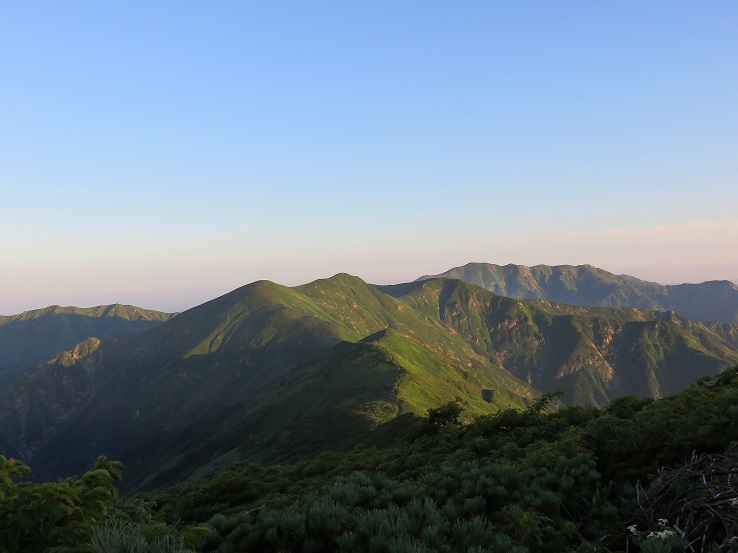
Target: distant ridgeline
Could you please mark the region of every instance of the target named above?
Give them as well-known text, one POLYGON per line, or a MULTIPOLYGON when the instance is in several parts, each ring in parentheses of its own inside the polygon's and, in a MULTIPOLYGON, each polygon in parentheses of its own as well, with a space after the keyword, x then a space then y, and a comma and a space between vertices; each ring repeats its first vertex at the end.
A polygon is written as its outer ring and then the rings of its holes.
POLYGON ((69 349, 86 339, 92 337, 103 339, 118 335, 139 333, 152 329, 170 318, 171 314, 124 305, 117 304, 88 308, 66 307, 54 306, 43 309, 29 311, 13 316, 0 316, 0 387, 18 373, 32 366, 45 361, 61 351, 69 349))
POLYGON ((602 407, 623 394, 653 398, 678 392, 694 380, 738 363, 738 325, 722 322, 700 323, 669 311, 580 306, 547 301, 524 301, 502 296, 460 280, 437 278, 390 286, 373 286, 351 275, 343 274, 292 288, 265 281, 256 282, 173 317, 161 314, 156 327, 142 333, 87 341, 47 355, 48 361, 26 370, 0 389, 0 453, 19 458, 34 467, 34 478, 51 479, 83 471, 100 453, 127 465, 124 487, 154 489, 186 478, 215 473, 239 458, 268 463, 292 461, 359 442, 382 441, 403 433, 428 411, 458 399, 469 416, 530 407, 542 391, 564 390, 563 403, 602 407))
POLYGON ((625 275, 616 275, 589 265, 574 266, 564 265, 556 266, 538 265, 530 267, 511 264, 503 266, 484 263, 470 263, 434 276, 423 276, 419 280, 440 277, 455 278, 484 288, 501 295, 521 299, 539 299, 585 306, 628 307, 653 310, 674 311, 687 318, 703 322, 716 321, 738 323, 738 285, 727 280, 705 282, 700 284, 661 285, 625 275))

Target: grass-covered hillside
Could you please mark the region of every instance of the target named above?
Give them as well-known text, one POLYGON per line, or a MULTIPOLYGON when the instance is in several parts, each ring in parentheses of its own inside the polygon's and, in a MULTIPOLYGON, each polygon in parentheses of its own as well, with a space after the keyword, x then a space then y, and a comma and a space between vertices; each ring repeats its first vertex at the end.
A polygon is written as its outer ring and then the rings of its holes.
POLYGON ((433 279, 380 288, 388 293, 402 298, 427 317, 445 324, 483 356, 497 362, 512 374, 543 392, 559 389, 566 391, 565 401, 580 405, 605 405, 613 399, 629 393, 644 398, 676 393, 695 379, 707 374, 713 374, 738 361, 735 333, 738 326, 726 323, 706 324, 690 321, 673 313, 620 308, 589 308, 546 301, 521 301, 501 296, 457 280, 433 279))
POLYGON ((270 463, 291 462, 359 443, 385 443, 388 437, 405 431, 416 417, 456 399, 464 404, 466 418, 532 405, 540 393, 562 388, 564 403, 603 406, 626 392, 649 398, 678 392, 697 377, 715 374, 738 361, 730 325, 724 324, 721 332, 668 313, 630 309, 594 308, 506 298, 458 280, 438 279, 381 288, 346 274, 341 275, 292 288, 265 281, 256 282, 174 317, 147 333, 82 344, 21 375, 0 392, 0 450, 33 464, 38 478, 55 478, 80 471, 100 454, 120 460, 128 467, 125 489, 157 489, 177 481, 212 474, 239 459, 270 463))

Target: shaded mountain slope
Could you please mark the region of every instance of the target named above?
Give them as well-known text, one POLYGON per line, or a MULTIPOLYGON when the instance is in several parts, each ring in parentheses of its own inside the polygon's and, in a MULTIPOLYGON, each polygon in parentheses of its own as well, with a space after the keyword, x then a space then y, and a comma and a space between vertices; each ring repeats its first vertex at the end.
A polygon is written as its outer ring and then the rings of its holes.
POLYGON ((308 456, 324 450, 338 447, 369 431, 382 420, 396 416, 398 410, 393 401, 393 390, 401 369, 381 350, 369 344, 342 342, 298 371, 287 376, 254 400, 218 409, 184 427, 169 430, 139 445, 128 454, 126 486, 153 488, 194 475, 210 474, 241 458, 265 462, 279 462, 308 456))
POLYGON ((385 329, 359 342, 343 342, 285 377, 248 403, 220 410, 215 416, 168 434, 165 442, 143 444, 131 457, 128 474, 131 482, 146 487, 157 487, 170 482, 172 477, 199 476, 213 473, 237 459, 246 458, 264 463, 292 461, 364 440, 367 434, 383 424, 397 422, 399 418, 425 414, 427 410, 457 398, 461 399, 472 414, 492 413, 505 408, 526 406, 533 397, 532 390, 505 371, 489 365, 481 356, 473 360, 471 369, 464 363, 450 359, 427 344, 394 330, 385 329), (498 389, 493 404, 482 399, 482 389, 498 389))
POLYGON ((738 323, 738 286, 730 281, 710 281, 699 284, 662 285, 626 275, 616 275, 589 265, 572 266, 566 265, 555 266, 539 265, 530 267, 510 264, 505 266, 483 263, 470 263, 434 276, 423 276, 419 280, 438 277, 454 278, 479 286, 501 295, 521 299, 545 299, 551 301, 586 306, 629 307, 641 309, 675 311, 690 319, 706 322, 715 321, 738 323))
POLYGON ((291 289, 266 281, 255 282, 179 315, 146 333, 85 343, 19 376, 0 393, 0 450, 33 464, 36 478, 55 478, 81 470, 101 452, 128 465, 127 488, 156 487, 190 476, 212 473, 235 459, 245 458, 267 462, 292 460, 356 442, 374 430, 456 399, 462 400, 473 414, 527 405, 537 390, 565 389, 567 402, 601 406, 622 393, 657 396, 738 361, 738 353, 730 340, 738 334, 734 325, 702 325, 669 313, 631 309, 589 308, 542 301, 522 301, 504 297, 458 280, 436 279, 386 287, 372 286, 353 276, 342 274, 291 289))
POLYGON ((54 306, 38 310, 29 311, 13 316, 0 316, 0 387, 21 371, 49 359, 57 353, 70 348, 88 338, 93 337, 104 339, 119 335, 140 333, 152 329, 173 316, 172 314, 138 308, 133 306, 115 304, 88 308, 66 307, 54 306))
MULTIPOLYGON (((417 363, 411 369, 417 371, 433 357, 441 380, 458 378, 444 367, 446 354, 486 375, 480 380, 501 379, 529 398, 533 392, 499 367, 492 366, 464 341, 450 334, 440 321, 428 320, 396 299, 349 275, 338 276, 293 289, 262 281, 244 287, 184 313, 144 335, 120 337, 105 341, 86 359, 70 366, 43 365, 11 383, 1 405, 8 418, 0 420, 0 441, 8 453, 27 459, 35 458, 35 466, 49 467, 50 476, 62 475, 87 462, 92 451, 127 460, 124 452, 145 443, 157 443, 166 432, 175 434, 211 418, 234 417, 240 421, 263 404, 267 412, 285 414, 270 403, 257 402, 276 382, 300 369, 305 371, 301 381, 317 370, 310 364, 347 339, 354 342, 390 328, 414 337, 426 353, 410 359, 408 352, 390 352, 404 364, 417 363), (69 380, 82 379, 86 385, 69 389, 67 394, 76 397, 72 405, 58 403, 58 385, 69 380), (25 423, 14 422, 15 405, 22 405, 25 423), (32 420, 40 422, 34 431, 18 432, 32 420)), ((417 412, 471 393, 454 385, 441 386, 427 399, 402 400, 417 412)), ((340 370, 352 362, 329 357, 318 365, 340 370)), ((502 405, 522 405, 522 400, 513 392, 498 397, 502 405)), ((352 391, 337 387, 333 396, 356 402, 352 391)), ((376 426, 376 415, 367 410, 360 415, 376 426)), ((270 453, 253 450, 253 457, 270 453)), ((497 409, 493 404, 483 403, 490 410, 497 409)), ((479 385, 473 391, 480 396, 479 385)))

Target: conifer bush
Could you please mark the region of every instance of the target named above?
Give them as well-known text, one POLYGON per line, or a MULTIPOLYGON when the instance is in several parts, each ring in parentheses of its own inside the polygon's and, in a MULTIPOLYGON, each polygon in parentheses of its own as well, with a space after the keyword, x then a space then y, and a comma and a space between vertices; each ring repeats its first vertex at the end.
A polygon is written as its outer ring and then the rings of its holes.
POLYGON ((597 509, 590 499, 598 496, 600 478, 592 458, 582 456, 562 461, 551 471, 542 468, 521 470, 509 465, 467 463, 460 467, 444 467, 423 485, 411 484, 401 485, 384 475, 356 473, 300 500, 284 510, 262 509, 235 524, 220 515, 209 522, 217 535, 208 541, 205 551, 352 551, 382 552, 408 550, 449 552, 478 550, 488 552, 515 550, 519 552, 530 551, 554 552, 567 550, 586 541, 576 525, 582 520, 596 516, 597 509))
MULTIPOLYGON (((604 410, 574 407, 551 410, 553 396, 543 398, 524 411, 504 410, 463 425, 457 403, 433 411, 406 440, 386 449, 365 448, 333 454, 292 466, 262 469, 262 495, 243 507, 243 512, 216 516, 209 522, 214 531, 202 551, 372 551, 436 551, 440 553, 506 551, 544 553, 565 552, 670 551, 685 547, 685 541, 641 520, 637 503, 636 482, 649 491, 663 465, 678 466, 695 450, 705 453, 723 451, 738 437, 738 369, 732 369, 717 378, 703 379, 674 397, 655 400, 623 397, 604 410), (635 535, 627 529, 636 521, 642 530, 635 535)), ((712 544, 728 545, 731 535, 710 526, 712 544)), ((246 490, 256 485, 244 473, 246 490)))
POLYGON ((186 537, 170 533, 168 529, 155 526, 147 526, 118 519, 109 519, 99 528, 95 532, 90 543, 91 548, 94 553, 194 553, 193 549, 186 546, 186 537))
POLYGON ((28 467, 16 460, 0 456, 0 553, 30 553, 43 552, 52 553, 83 552, 91 550, 89 544, 97 527, 103 522, 112 509, 118 494, 113 482, 121 477, 121 463, 109 460, 102 455, 89 470, 79 478, 70 478, 62 481, 38 484, 27 482, 16 482, 16 478, 31 472, 28 467))

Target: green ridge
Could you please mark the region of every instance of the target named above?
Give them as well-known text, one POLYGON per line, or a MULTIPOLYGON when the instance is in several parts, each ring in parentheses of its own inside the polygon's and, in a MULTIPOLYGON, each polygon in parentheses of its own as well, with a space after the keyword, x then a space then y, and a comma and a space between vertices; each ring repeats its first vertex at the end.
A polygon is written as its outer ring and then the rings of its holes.
POLYGON ((386 440, 419 415, 457 399, 471 416, 531 405, 538 392, 564 389, 564 402, 600 406, 625 393, 651 397, 667 394, 697 378, 738 362, 735 325, 704 325, 666 312, 566 305, 549 301, 524 301, 503 297, 458 280, 438 279, 387 287, 373 286, 345 273, 293 288, 259 280, 172 318, 148 332, 87 343, 25 373, 0 391, 0 448, 33 464, 37 478, 56 478, 78 471, 101 453, 127 464, 126 489, 157 488, 180 479, 213 473, 239 458, 271 463, 296 460, 361 441, 386 440))
MULTIPOLYGON (((729 281, 710 281, 699 284, 662 285, 626 275, 616 275, 590 265, 571 266, 567 265, 552 266, 538 265, 530 267, 510 264, 505 266, 483 263, 471 263, 454 268, 435 276, 462 280, 502 295, 520 299, 542 299, 558 302, 586 306, 628 307, 653 310, 675 311, 684 316, 701 322, 716 321, 738 324, 738 285, 729 281)), ((418 280, 423 280, 436 277, 425 275, 418 280)))
POLYGON ((59 352, 69 349, 86 339, 93 336, 102 339, 120 335, 140 333, 152 329, 173 316, 172 314, 149 310, 127 305, 114 304, 87 308, 53 306, 12 316, 0 316, 0 387, 19 373, 32 366, 46 361, 59 352))

